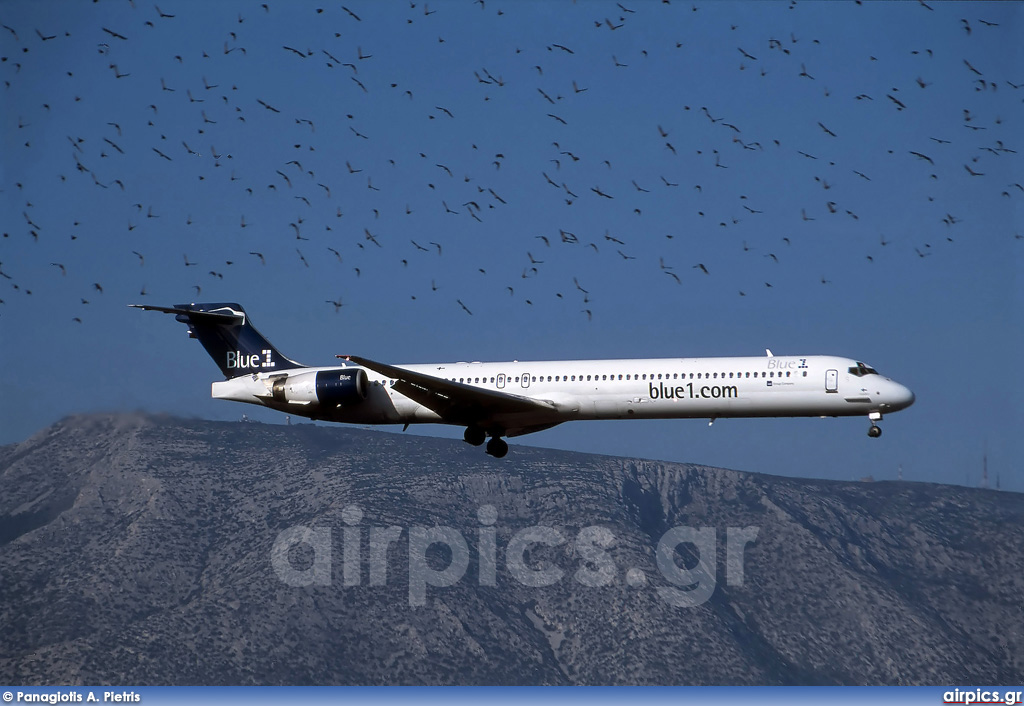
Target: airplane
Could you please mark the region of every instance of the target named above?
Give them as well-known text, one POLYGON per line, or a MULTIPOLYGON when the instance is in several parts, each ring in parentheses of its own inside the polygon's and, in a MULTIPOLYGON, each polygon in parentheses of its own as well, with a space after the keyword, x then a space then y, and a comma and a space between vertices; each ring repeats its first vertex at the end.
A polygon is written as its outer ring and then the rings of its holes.
POLYGON ((768 348, 764 357, 732 357, 484 362, 390 365, 354 355, 339 355, 335 366, 307 367, 284 356, 256 330, 243 308, 238 303, 194 303, 165 307, 134 304, 130 307, 176 315, 217 363, 226 380, 212 382, 212 397, 257 405, 316 420, 367 425, 435 423, 465 426, 464 441, 477 447, 486 443, 486 453, 499 459, 510 449, 504 439, 542 431, 571 420, 706 418, 712 425, 717 418, 868 416, 870 437, 880 437, 882 415, 908 408, 915 400, 915 393, 860 361, 836 356, 775 356, 768 348))

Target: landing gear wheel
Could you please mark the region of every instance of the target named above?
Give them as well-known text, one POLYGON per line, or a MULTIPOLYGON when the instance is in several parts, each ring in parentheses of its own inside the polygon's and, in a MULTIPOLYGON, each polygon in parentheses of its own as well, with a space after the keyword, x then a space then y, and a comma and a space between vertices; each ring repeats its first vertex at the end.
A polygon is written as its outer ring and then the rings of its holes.
POLYGON ((480 446, 486 441, 486 432, 480 427, 471 426, 467 428, 464 434, 464 441, 469 444, 475 446, 480 446))
POLYGON ((868 431, 868 436, 872 438, 877 438, 881 436, 882 430, 879 426, 872 424, 868 431))
POLYGON ((493 437, 487 442, 486 453, 496 458, 503 458, 508 452, 509 448, 507 443, 499 437, 493 437))

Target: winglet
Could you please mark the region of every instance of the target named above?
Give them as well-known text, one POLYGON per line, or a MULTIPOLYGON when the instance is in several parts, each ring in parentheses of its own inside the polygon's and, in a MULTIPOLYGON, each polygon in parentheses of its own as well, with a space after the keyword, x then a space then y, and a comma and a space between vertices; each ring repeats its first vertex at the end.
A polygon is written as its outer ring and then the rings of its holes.
POLYGON ((773 354, 770 349, 766 348, 766 355, 769 357, 774 357, 773 354))

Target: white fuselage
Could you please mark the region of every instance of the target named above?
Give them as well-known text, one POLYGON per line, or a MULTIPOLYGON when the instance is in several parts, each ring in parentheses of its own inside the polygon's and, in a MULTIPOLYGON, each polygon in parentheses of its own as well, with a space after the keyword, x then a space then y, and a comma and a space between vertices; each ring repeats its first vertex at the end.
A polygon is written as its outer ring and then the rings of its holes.
MULTIPOLYGON (((402 365, 398 367, 456 383, 546 401, 548 409, 497 415, 480 421, 483 426, 499 427, 514 435, 577 419, 629 419, 844 416, 875 415, 900 410, 914 402, 911 390, 852 359, 830 356, 737 357, 489 362, 402 365)), ((294 414, 330 421, 365 424, 447 423, 437 413, 393 389, 394 380, 365 369, 370 386, 366 398, 354 404, 325 408, 300 389, 292 390, 291 401, 283 403, 270 397, 269 390, 276 374, 255 373, 212 384, 212 397, 264 405, 294 414)), ((301 387, 301 374, 344 367, 336 366, 288 371, 301 387)))

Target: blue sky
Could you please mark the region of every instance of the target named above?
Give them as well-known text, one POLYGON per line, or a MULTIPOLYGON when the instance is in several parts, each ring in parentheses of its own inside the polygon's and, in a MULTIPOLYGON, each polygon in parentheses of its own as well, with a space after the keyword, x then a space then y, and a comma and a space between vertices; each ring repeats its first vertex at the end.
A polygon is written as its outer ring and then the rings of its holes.
MULTIPOLYGON (((883 421, 883 437, 869 440, 865 419, 574 423, 513 442, 818 478, 896 478, 976 485, 986 451, 992 485, 1024 491, 1020 369, 1024 182, 1021 166, 1024 68, 1020 3, 544 2, 286 3, 14 2, 0 9, 0 140, 0 359, 10 373, 0 403, 0 444, 18 441, 71 412, 142 409, 219 419, 253 418, 282 424, 282 415, 209 399, 217 368, 172 318, 129 310, 128 303, 242 302, 259 328, 286 354, 306 364, 328 364, 338 352, 391 362, 736 355, 833 353, 861 359, 916 391, 916 405, 883 421)), ((459 429, 420 427, 409 432, 462 436, 459 429)))

